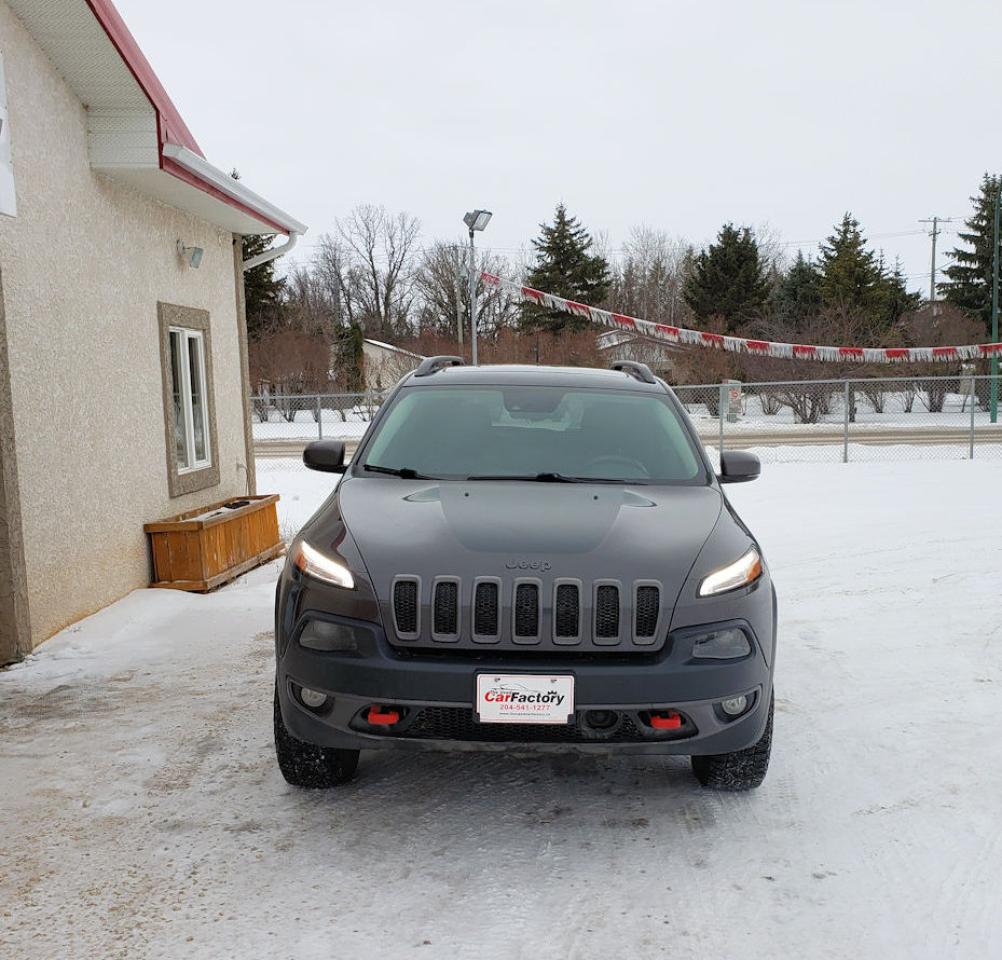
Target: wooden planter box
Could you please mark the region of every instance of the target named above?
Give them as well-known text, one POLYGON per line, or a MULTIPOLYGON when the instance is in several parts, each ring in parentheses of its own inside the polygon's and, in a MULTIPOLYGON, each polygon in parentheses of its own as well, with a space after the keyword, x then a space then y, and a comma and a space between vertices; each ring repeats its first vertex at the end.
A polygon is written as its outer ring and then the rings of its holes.
POLYGON ((276 506, 280 496, 274 494, 229 499, 163 520, 145 524, 144 528, 150 539, 154 568, 154 581, 151 586, 206 592, 281 554, 285 549, 279 535, 276 506))

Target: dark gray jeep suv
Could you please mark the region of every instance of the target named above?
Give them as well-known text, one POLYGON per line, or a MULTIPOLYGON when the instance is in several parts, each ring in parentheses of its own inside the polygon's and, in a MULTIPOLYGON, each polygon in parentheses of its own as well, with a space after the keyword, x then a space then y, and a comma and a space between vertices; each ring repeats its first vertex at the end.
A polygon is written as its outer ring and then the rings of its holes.
POLYGON ((304 451, 305 465, 345 476, 292 543, 276 597, 275 742, 280 769, 290 784, 329 787, 353 776, 361 748, 531 750, 689 755, 701 783, 726 790, 756 787, 767 773, 772 729, 777 600, 761 550, 720 489, 721 484, 755 479, 759 460, 749 453, 725 452, 718 477, 675 394, 642 364, 622 362, 611 370, 508 366, 466 367, 456 358, 436 356, 401 381, 377 414, 348 468, 343 443, 319 440, 304 451))

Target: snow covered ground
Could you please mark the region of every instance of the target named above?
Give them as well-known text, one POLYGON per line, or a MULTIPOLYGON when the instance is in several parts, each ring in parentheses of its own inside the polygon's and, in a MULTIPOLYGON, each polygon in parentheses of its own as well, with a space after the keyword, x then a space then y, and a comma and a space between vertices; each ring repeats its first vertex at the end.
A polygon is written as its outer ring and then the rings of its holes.
MULTIPOLYGON (((998 734, 1002 656, 1000 488, 1002 464, 979 461, 832 465, 769 464, 758 483, 732 488, 732 499, 765 546, 782 599, 774 760, 766 785, 752 795, 719 795, 700 790, 682 759, 377 754, 363 758, 358 781, 335 793, 302 792, 284 785, 270 752, 274 563, 207 597, 143 590, 60 634, 0 680, 0 956, 15 958, 318 958, 404 955, 519 959, 598 958, 970 958, 1002 956, 1002 739, 998 734)), ((288 523, 306 515, 329 489, 330 479, 275 466, 267 481, 285 495, 288 523)))
POLYGON ((267 420, 261 421, 258 409, 259 405, 252 405, 255 415, 252 428, 255 441, 268 441, 296 439, 317 440, 322 432, 324 438, 345 439, 361 439, 379 406, 374 402, 341 408, 328 399, 321 398, 321 415, 319 423, 316 416, 316 398, 308 396, 292 400, 299 409, 290 410, 291 420, 283 416, 275 409, 269 409, 267 420))

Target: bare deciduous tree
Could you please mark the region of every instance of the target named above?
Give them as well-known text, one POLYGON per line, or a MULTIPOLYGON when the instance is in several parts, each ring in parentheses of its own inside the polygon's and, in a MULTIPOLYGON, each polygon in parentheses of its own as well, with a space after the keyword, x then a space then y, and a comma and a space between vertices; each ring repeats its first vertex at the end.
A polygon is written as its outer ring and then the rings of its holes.
MULTIPOLYGON (((459 330, 462 325, 464 344, 469 338, 469 249, 463 245, 435 242, 424 250, 415 277, 415 289, 420 302, 417 318, 419 332, 434 332, 459 339, 459 330)), ((505 291, 495 286, 477 281, 478 337, 492 338, 501 329, 515 325, 519 316, 518 303, 505 291)), ((510 274, 508 264, 499 257, 486 251, 478 253, 477 275, 485 272, 506 276, 510 274)))
POLYGON ((682 289, 691 259, 691 247, 681 240, 670 237, 666 232, 641 225, 632 229, 623 249, 623 258, 615 272, 609 296, 610 303, 617 311, 655 322, 676 325, 686 325, 690 319, 690 311, 682 296, 682 289))
POLYGON ((338 290, 338 311, 351 323, 356 323, 368 333, 384 340, 408 335, 415 294, 414 285, 415 259, 420 228, 419 220, 404 213, 391 214, 382 206, 360 205, 338 223, 336 239, 327 235, 321 239, 318 265, 327 285, 338 290))

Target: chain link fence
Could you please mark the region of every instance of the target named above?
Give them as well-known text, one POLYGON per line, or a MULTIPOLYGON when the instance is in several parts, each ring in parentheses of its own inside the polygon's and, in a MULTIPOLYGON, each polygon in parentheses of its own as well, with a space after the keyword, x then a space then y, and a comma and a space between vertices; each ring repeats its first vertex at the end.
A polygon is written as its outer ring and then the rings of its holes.
POLYGON ((710 454, 716 458, 721 449, 754 449, 765 462, 838 462, 888 460, 1002 458, 1002 423, 991 422, 991 377, 966 375, 947 377, 902 377, 871 379, 706 384, 674 387, 677 396, 686 408, 710 454))
MULTIPOLYGON (((752 449, 767 463, 969 459, 1002 459, 1002 423, 991 423, 990 377, 951 377, 710 384, 675 387, 714 463, 719 463, 719 449, 752 449)), ((289 541, 335 487, 338 478, 305 469, 302 450, 312 439, 325 438, 344 440, 350 457, 385 397, 379 393, 289 396, 255 396, 251 398, 258 489, 281 493, 279 519, 282 536, 289 541)))
POLYGON ((254 443, 259 452, 267 453, 269 445, 277 448, 284 444, 291 447, 318 439, 336 439, 348 442, 360 440, 383 400, 384 394, 377 392, 311 395, 255 395, 250 398, 254 443))
MULTIPOLYGON (((889 460, 1002 458, 1002 422, 991 422, 991 377, 962 375, 942 377, 899 377, 874 379, 757 382, 676 386, 674 391, 687 410, 712 458, 717 459, 720 449, 754 449, 765 462, 839 462, 889 460)), ((343 439, 352 453, 386 395, 380 392, 312 395, 251 396, 256 457, 286 458, 300 469, 302 448, 313 439, 343 439)))

